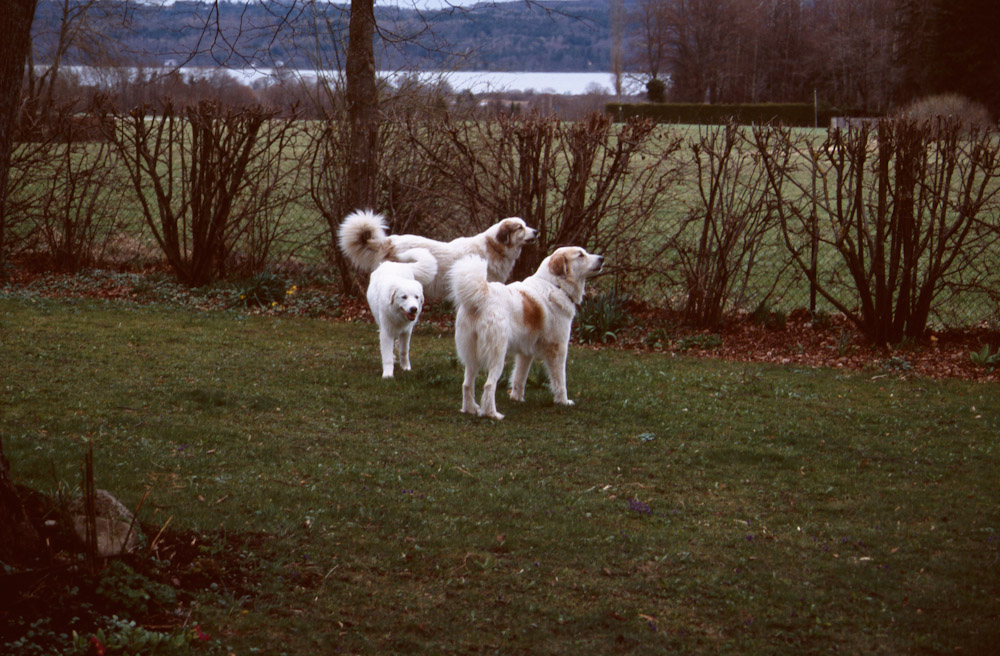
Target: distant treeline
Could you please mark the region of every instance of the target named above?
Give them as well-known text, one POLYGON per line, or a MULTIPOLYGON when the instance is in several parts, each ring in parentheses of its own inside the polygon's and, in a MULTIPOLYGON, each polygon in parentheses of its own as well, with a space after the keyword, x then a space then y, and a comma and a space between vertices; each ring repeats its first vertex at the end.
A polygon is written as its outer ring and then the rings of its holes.
MULTIPOLYGON (((181 2, 165 5, 123 2, 117 10, 88 7, 88 22, 102 34, 105 52, 95 53, 95 39, 72 45, 66 56, 67 63, 96 64, 95 59, 118 59, 122 65, 161 66, 168 62, 204 66, 221 65, 308 68, 341 68, 345 60, 350 5, 299 0, 294 11, 278 11, 293 3, 181 2)), ((421 12, 376 4, 375 11, 382 38, 376 48, 377 67, 384 70, 407 68, 432 70, 461 68, 467 70, 580 72, 609 70, 611 42, 607 0, 572 0, 560 2, 504 2, 476 7, 474 11, 456 9, 421 12)), ((39 0, 33 31, 37 43, 57 39, 66 6, 62 0, 39 0)), ((46 64, 45 48, 36 49, 36 63, 46 64)), ((86 0, 70 0, 70 5, 93 5, 86 0)))

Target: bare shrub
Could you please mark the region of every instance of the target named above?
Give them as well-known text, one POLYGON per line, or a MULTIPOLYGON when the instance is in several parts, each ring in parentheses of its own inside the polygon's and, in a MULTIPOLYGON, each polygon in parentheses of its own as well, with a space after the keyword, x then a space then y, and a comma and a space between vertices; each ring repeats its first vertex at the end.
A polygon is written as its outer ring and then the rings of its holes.
POLYGON ((309 170, 301 164, 307 152, 302 132, 303 124, 294 118, 277 118, 267 112, 268 117, 258 135, 259 146, 255 150, 242 190, 236 195, 232 210, 232 247, 227 248, 227 258, 221 274, 246 278, 277 268, 287 268, 295 263, 300 252, 315 243, 324 234, 313 223, 301 218, 310 215, 311 206, 301 197, 309 170))
POLYGON ((749 281, 768 244, 767 236, 777 221, 769 201, 767 172, 753 144, 747 141, 738 125, 731 122, 724 126, 700 128, 697 137, 690 139, 685 150, 688 187, 682 197, 684 208, 678 221, 670 227, 665 246, 675 259, 665 272, 668 279, 679 274, 685 296, 683 311, 686 321, 701 327, 714 327, 721 321, 726 311, 746 304, 749 281))
POLYGON ((963 135, 958 121, 944 122, 937 126, 904 118, 832 131, 824 142, 801 140, 786 128, 760 127, 753 130, 760 154, 766 163, 784 240, 795 264, 810 280, 819 294, 850 319, 873 343, 884 344, 922 336, 941 296, 956 285, 975 285, 983 277, 975 262, 996 239, 996 219, 1000 204, 1000 144, 981 131, 963 135), (824 273, 810 254, 817 247, 838 254, 824 273))
POLYGON ((550 248, 571 243, 609 256, 620 276, 645 270, 649 250, 638 246, 651 231, 659 210, 665 204, 677 178, 677 169, 669 156, 678 149, 680 139, 657 133, 653 123, 635 120, 616 127, 607 115, 592 114, 579 123, 567 123, 540 115, 456 118, 444 113, 432 120, 410 121, 408 127, 412 147, 441 175, 445 183, 438 186, 446 196, 451 225, 466 232, 481 230, 502 217, 519 216, 539 231, 538 248, 523 252, 513 275, 515 279, 533 271, 550 248))
POLYGON ((22 143, 11 151, 8 178, 2 223, 4 241, 0 260, 10 254, 20 255, 38 248, 38 235, 34 231, 30 216, 31 208, 36 207, 41 203, 46 187, 39 178, 41 168, 38 163, 49 160, 49 146, 43 141, 29 141, 22 143))
MULTIPOLYGON (((376 134, 377 146, 375 150, 377 176, 374 182, 376 202, 374 209, 386 215, 391 233, 413 232, 450 240, 449 231, 440 228, 447 220, 440 201, 442 178, 429 162, 410 147, 404 119, 380 121, 376 134)), ((349 163, 346 155, 351 135, 340 92, 331 88, 326 103, 320 108, 325 118, 310 125, 307 131, 309 145, 307 149, 310 199, 325 221, 327 228, 327 254, 344 282, 352 280, 354 275, 349 264, 336 246, 336 234, 342 219, 357 208, 353 206, 355 196, 349 188, 349 163)), ((409 116, 425 110, 418 98, 410 107, 409 116)))
POLYGON ((122 182, 117 175, 117 155, 108 143, 101 143, 82 147, 62 143, 51 152, 53 158, 49 163, 49 185, 40 203, 30 214, 36 229, 56 269, 74 271, 102 260, 105 248, 122 226, 121 212, 123 193, 122 182))
POLYGON ((48 129, 36 131, 32 140, 21 147, 12 159, 10 203, 23 225, 15 232, 20 238, 19 249, 41 257, 55 270, 75 271, 102 261, 107 246, 122 224, 123 181, 118 174, 118 157, 113 148, 104 141, 87 142, 98 128, 96 119, 84 120, 71 114, 70 106, 54 109, 49 116, 48 129))
MULTIPOLYGON (((168 265, 185 285, 200 286, 225 276, 232 256, 262 210, 272 209, 281 174, 274 172, 295 123, 292 119, 275 119, 275 112, 258 107, 226 108, 205 101, 178 111, 168 104, 159 115, 142 106, 126 114, 111 114, 107 105, 102 106, 106 134, 124 160, 145 221, 166 257, 168 265)), ((274 237, 275 232, 256 230, 252 247, 258 251, 274 237)), ((248 269, 259 268, 265 256, 258 252, 248 269)))

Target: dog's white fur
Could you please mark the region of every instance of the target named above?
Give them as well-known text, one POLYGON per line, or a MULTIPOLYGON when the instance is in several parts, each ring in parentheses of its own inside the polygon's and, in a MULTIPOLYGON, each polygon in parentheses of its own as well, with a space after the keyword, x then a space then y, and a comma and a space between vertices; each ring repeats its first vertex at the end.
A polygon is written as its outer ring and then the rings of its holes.
POLYGON ((543 260, 536 273, 522 281, 506 285, 487 281, 487 264, 479 257, 465 257, 452 266, 450 276, 453 294, 458 306, 455 337, 458 354, 465 366, 462 412, 499 419, 504 417, 496 409, 495 397, 496 387, 504 368, 507 350, 515 352, 515 365, 511 378, 510 398, 523 402, 525 384, 533 359, 540 358, 547 369, 555 403, 572 406, 566 388, 566 362, 571 328, 577 305, 582 301, 586 279, 600 272, 603 265, 603 256, 591 254, 579 247, 563 247, 543 260), (480 369, 486 369, 487 377, 479 405, 475 400, 475 380, 480 369))
POLYGON ((471 237, 461 237, 446 243, 417 235, 386 235, 387 225, 383 216, 368 210, 354 212, 345 218, 338 231, 338 242, 341 250, 354 265, 364 271, 373 271, 381 262, 397 259, 397 253, 414 248, 426 248, 435 258, 438 265, 436 276, 430 282, 424 282, 424 291, 429 301, 446 298, 449 292, 448 273, 455 261, 466 255, 477 255, 488 262, 488 280, 502 282, 506 281, 524 245, 536 240, 537 232, 526 225, 522 219, 514 217, 504 219, 483 232, 471 237))
POLYGON ((424 300, 424 281, 431 281, 437 273, 437 261, 427 249, 417 248, 397 254, 400 261, 381 263, 371 274, 366 294, 368 303, 379 329, 380 348, 383 378, 392 378, 394 373, 394 352, 398 349, 400 368, 405 371, 410 370, 409 348, 412 331, 421 311, 424 300))

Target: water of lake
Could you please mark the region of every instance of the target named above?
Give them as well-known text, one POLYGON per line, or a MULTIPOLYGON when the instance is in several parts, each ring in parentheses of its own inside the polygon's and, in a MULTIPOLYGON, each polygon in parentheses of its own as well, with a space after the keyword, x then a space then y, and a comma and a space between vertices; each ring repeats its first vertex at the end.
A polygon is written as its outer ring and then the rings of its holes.
MULTIPOLYGON (((581 95, 594 92, 610 95, 614 88, 614 80, 611 72, 495 72, 473 71, 404 71, 400 72, 382 71, 378 75, 396 85, 402 78, 415 77, 425 83, 445 82, 455 91, 468 90, 475 94, 507 92, 550 93, 564 95, 581 95)), ((307 80, 314 80, 319 73, 313 70, 274 69, 268 68, 238 69, 212 69, 196 67, 183 67, 176 69, 164 68, 141 70, 143 77, 157 72, 164 74, 177 70, 186 78, 206 77, 219 70, 246 84, 265 84, 283 78, 299 76, 307 80)), ((113 81, 119 81, 124 72, 120 69, 108 69, 84 66, 70 66, 66 68, 79 74, 84 83, 110 87, 113 81)), ((139 76, 139 69, 124 69, 125 77, 139 76)), ((637 83, 626 81, 626 92, 637 83)), ((335 77, 340 74, 326 72, 326 76, 335 77)), ((45 68, 38 67, 41 74, 45 68)))
MULTIPOLYGON (((423 82, 432 83, 442 79, 457 91, 468 90, 476 94, 499 92, 526 92, 580 95, 600 89, 601 93, 610 94, 614 86, 613 75, 608 72, 587 72, 583 73, 455 71, 451 72, 392 72, 382 71, 378 75, 394 83, 402 78, 415 76, 423 82)), ((263 81, 275 74, 271 69, 250 69, 241 71, 229 70, 230 74, 248 83, 263 81)), ((308 79, 316 77, 317 71, 295 71, 291 73, 300 75, 308 79)))

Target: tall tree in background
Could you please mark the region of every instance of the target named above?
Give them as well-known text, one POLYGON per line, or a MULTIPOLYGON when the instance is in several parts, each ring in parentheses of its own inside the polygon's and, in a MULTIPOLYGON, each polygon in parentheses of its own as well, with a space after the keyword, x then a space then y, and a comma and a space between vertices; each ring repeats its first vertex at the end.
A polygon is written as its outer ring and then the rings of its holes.
POLYGON ((759 10, 750 10, 749 15, 754 17, 758 36, 753 43, 753 58, 746 58, 754 64, 746 82, 748 91, 746 99, 751 102, 799 102, 811 99, 813 88, 810 84, 806 65, 809 59, 808 52, 806 19, 801 2, 797 0, 769 0, 759 5, 759 10))
POLYGON ((623 80, 625 67, 624 50, 624 37, 625 21, 624 0, 610 0, 609 18, 611 25, 612 37, 611 60, 611 72, 613 77, 614 91, 617 100, 621 100, 623 89, 623 80))
POLYGON ((984 104, 995 116, 1000 115, 1000 55, 996 44, 998 31, 1000 27, 1000 4, 995 0, 935 0, 936 9, 934 35, 934 46, 931 50, 931 75, 935 91, 959 93, 984 104))
POLYGON ((29 52, 31 28, 37 0, 10 0, 4 3, 3 16, 0 21, 4 26, 4 37, 0 42, 0 278, 6 274, 6 241, 5 228, 7 221, 6 216, 7 184, 9 176, 10 157, 12 150, 27 56, 29 52))
MULTIPOLYGON (((0 25, 4 26, 4 37, 0 42, 0 278, 4 275, 6 268, 4 232, 7 182, 14 134, 27 55, 30 47, 30 34, 36 0, 10 0, 5 3, 0 25)), ((40 547, 40 539, 27 519, 9 474, 9 463, 3 455, 3 444, 0 438, 0 561, 10 563, 30 556, 40 547)))
POLYGON ((897 0, 895 11, 895 22, 894 26, 895 40, 894 56, 892 64, 894 69, 894 100, 901 105, 913 99, 931 93, 934 87, 931 68, 933 60, 932 53, 936 47, 934 38, 937 12, 935 0, 897 0))
POLYGON ((889 111, 892 93, 892 53, 894 45, 894 0, 830 0, 816 7, 818 25, 825 28, 817 32, 822 36, 815 59, 821 66, 817 76, 826 97, 835 99, 840 106, 877 113, 889 111))
POLYGON ((352 0, 349 28, 349 40, 346 67, 346 96, 351 133, 350 138, 348 184, 353 194, 353 206, 358 209, 374 208, 377 165, 376 148, 379 117, 373 42, 375 31, 374 0, 352 0))
POLYGON ((893 62, 895 10, 901 2, 936 2, 945 0, 827 0, 808 4, 797 0, 638 0, 632 23, 633 63, 650 76, 669 75, 673 102, 801 102, 811 100, 814 88, 831 103, 875 112, 889 110, 894 79, 893 62))
POLYGON ((727 66, 735 39, 733 34, 734 24, 731 11, 734 5, 723 0, 664 0, 663 5, 666 13, 663 23, 668 31, 666 40, 671 78, 671 95, 673 100, 683 102, 721 102, 726 79, 731 69, 727 66))
POLYGON ((662 80, 668 73, 668 45, 667 4, 659 0, 638 0, 633 11, 629 14, 629 23, 632 36, 630 47, 631 54, 627 63, 630 68, 646 75, 652 80, 662 80))

